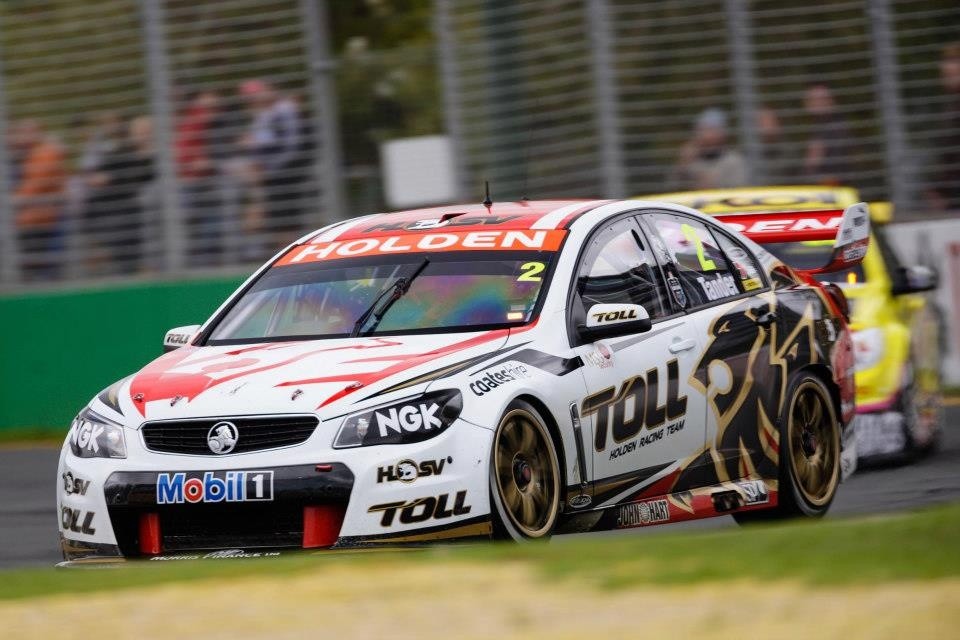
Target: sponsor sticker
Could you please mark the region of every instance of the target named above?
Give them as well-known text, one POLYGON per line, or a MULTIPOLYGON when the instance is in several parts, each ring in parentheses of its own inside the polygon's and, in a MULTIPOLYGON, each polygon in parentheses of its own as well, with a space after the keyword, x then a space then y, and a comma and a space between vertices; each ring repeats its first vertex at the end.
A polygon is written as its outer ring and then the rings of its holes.
POLYGON ((158 474, 156 488, 156 504, 184 504, 267 501, 273 501, 273 470, 254 470, 250 471, 202 472, 202 476, 184 472, 158 474))
POLYGON ((97 532, 93 525, 93 521, 95 517, 95 512, 91 511, 84 511, 67 507, 62 507, 61 512, 61 522, 63 530, 89 535, 93 535, 97 532))
POLYGON ((68 471, 62 474, 63 489, 66 495, 85 495, 90 484, 90 480, 85 480, 72 474, 72 472, 68 471))
POLYGON ((732 276, 718 273, 713 277, 707 277, 701 276, 697 277, 697 281, 705 294, 710 301, 713 301, 728 297, 735 296, 740 293, 732 276))
POLYGON ((478 378, 471 382, 469 385, 470 390, 477 396, 482 396, 507 383, 521 379, 528 379, 532 376, 525 365, 518 363, 507 363, 498 368, 486 370, 480 373, 478 378))
POLYGON ((277 262, 275 266, 284 266, 363 256, 444 251, 505 250, 529 250, 552 251, 558 250, 566 233, 564 230, 517 230, 459 231, 450 230, 445 232, 386 235, 328 242, 315 242, 294 247, 277 262))
POLYGON ((421 523, 435 519, 443 519, 468 514, 471 510, 471 506, 466 504, 467 490, 456 492, 452 505, 449 505, 451 495, 429 496, 408 501, 399 501, 375 505, 368 508, 368 513, 382 513, 380 523, 382 527, 389 527, 393 525, 395 520, 404 525, 421 523))
POLYGON ((669 503, 665 498, 651 501, 636 503, 631 503, 620 506, 617 523, 617 527, 626 527, 655 524, 670 521, 669 503))
POLYGON ((444 467, 448 464, 452 464, 452 457, 448 457, 437 460, 425 460, 418 463, 409 459, 402 460, 393 465, 378 468, 377 475, 377 483, 392 482, 412 483, 419 478, 424 477, 438 476, 442 474, 444 467))
POLYGON ((769 493, 766 484, 761 480, 752 480, 739 482, 735 483, 740 490, 744 497, 744 501, 745 505, 765 504, 769 501, 769 493))

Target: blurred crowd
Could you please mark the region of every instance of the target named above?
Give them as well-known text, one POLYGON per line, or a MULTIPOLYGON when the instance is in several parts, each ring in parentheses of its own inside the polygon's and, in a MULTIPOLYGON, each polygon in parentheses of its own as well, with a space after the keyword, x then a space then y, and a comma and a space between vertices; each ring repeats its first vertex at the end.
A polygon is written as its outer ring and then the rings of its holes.
MULTIPOLYGON (((165 209, 158 175, 153 119, 143 115, 126 118, 110 111, 70 125, 84 134, 73 154, 56 135, 33 118, 12 123, 8 133, 14 216, 21 256, 21 269, 26 279, 56 279, 63 274, 66 253, 83 257, 68 267, 93 276, 160 270, 161 252, 147 250, 150 243, 159 243, 164 234, 159 213, 165 209)), ((312 154, 311 135, 298 98, 278 91, 269 81, 250 78, 228 95, 209 90, 179 96, 173 134, 173 156, 179 193, 174 194, 186 228, 184 253, 189 267, 207 267, 258 260, 302 225, 312 154)))
MULTIPOLYGON (((92 276, 160 270, 163 227, 159 212, 170 209, 164 198, 174 197, 185 224, 187 267, 213 267, 261 260, 306 224, 313 136, 298 96, 283 93, 267 80, 250 78, 228 93, 207 90, 179 96, 173 134, 173 154, 179 193, 170 195, 159 188, 153 122, 150 117, 100 113, 85 122, 71 123, 71 129, 83 130, 83 138, 72 152, 37 120, 12 122, 8 132, 14 216, 21 256, 20 267, 25 280, 58 279, 65 269, 92 276)), ((665 177, 665 191, 799 183, 857 186, 857 141, 829 85, 816 82, 805 89, 802 106, 805 123, 802 140, 787 139, 778 113, 767 105, 757 109, 755 123, 762 160, 751 176, 745 154, 733 144, 728 115, 718 107, 705 110, 696 118, 692 134, 665 177)), ((939 70, 941 91, 940 110, 930 128, 941 133, 934 153, 925 166, 923 205, 933 211, 960 211, 960 42, 942 49, 939 70)))
MULTIPOLYGON (((684 145, 667 178, 667 189, 671 191, 748 186, 750 182, 772 185, 787 184, 857 185, 857 143, 849 122, 838 106, 831 89, 827 84, 815 83, 805 89, 802 108, 806 118, 805 139, 798 147, 787 141, 777 111, 765 106, 758 108, 754 125, 760 147, 760 164, 751 179, 746 158, 742 151, 731 143, 727 115, 723 110, 714 107, 703 111, 696 120, 692 136, 684 145)), ((924 168, 924 206, 937 212, 960 211, 960 42, 943 48, 939 69, 943 101, 937 122, 931 124, 930 129, 941 132, 935 153, 924 168)))

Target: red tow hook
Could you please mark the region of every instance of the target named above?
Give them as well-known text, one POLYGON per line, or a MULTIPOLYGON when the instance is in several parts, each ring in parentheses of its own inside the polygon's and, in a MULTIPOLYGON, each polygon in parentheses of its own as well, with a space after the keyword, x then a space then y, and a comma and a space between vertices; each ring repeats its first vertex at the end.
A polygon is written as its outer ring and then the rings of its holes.
POLYGON ((162 551, 162 543, 160 522, 158 513, 142 513, 139 518, 139 550, 142 555, 159 555, 162 551))
POLYGON ((315 505, 303 507, 303 536, 302 547, 306 549, 313 548, 330 547, 337 541, 345 515, 345 507, 337 505, 315 505))

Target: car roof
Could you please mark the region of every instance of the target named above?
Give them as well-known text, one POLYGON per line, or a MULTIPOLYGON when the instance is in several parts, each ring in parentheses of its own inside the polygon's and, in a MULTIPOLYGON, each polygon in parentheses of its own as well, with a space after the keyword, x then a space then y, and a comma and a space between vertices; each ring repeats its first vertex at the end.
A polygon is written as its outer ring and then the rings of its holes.
POLYGON ((448 227, 460 231, 477 231, 487 229, 493 224, 499 230, 557 229, 566 228, 578 215, 610 201, 604 200, 570 200, 495 202, 488 207, 482 204, 460 204, 378 214, 350 219, 312 233, 305 240, 317 240, 321 235, 334 236, 339 240, 349 240, 388 235, 407 230, 423 230, 448 227))

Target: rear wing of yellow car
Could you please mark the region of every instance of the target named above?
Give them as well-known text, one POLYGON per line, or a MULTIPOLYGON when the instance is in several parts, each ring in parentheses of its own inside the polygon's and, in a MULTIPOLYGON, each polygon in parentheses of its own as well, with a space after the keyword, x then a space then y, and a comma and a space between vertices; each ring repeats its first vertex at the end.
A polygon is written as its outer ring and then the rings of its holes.
POLYGON ((846 270, 860 263, 866 254, 870 235, 870 218, 868 206, 861 202, 849 206, 842 210, 730 213, 716 215, 715 218, 760 244, 835 240, 829 261, 821 267, 801 270, 808 275, 846 270))

